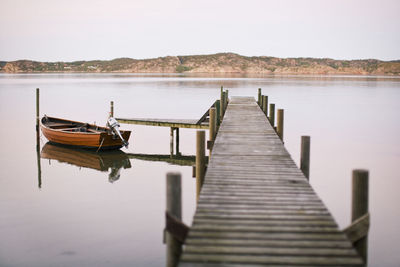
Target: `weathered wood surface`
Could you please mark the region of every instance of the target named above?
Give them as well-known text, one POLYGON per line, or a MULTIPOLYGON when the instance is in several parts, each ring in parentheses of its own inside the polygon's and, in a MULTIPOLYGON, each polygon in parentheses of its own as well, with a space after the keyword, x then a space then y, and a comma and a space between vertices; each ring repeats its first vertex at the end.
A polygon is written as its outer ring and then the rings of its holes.
POLYGON ((347 236, 352 243, 356 242, 368 235, 369 228, 370 224, 370 217, 369 213, 368 213, 363 216, 357 219, 349 226, 343 230, 343 231, 347 236))
POLYGON ((186 244, 179 266, 325 266, 361 266, 362 262, 344 233, 340 231, 331 215, 309 184, 303 173, 296 166, 264 114, 253 98, 231 98, 215 141, 212 155, 208 167, 193 223, 186 240, 186 244))
POLYGON ((165 127, 178 128, 204 129, 208 129, 209 127, 208 122, 203 122, 199 124, 197 124, 198 120, 182 119, 165 119, 143 118, 116 118, 117 121, 121 123, 140 125, 155 126, 165 127))

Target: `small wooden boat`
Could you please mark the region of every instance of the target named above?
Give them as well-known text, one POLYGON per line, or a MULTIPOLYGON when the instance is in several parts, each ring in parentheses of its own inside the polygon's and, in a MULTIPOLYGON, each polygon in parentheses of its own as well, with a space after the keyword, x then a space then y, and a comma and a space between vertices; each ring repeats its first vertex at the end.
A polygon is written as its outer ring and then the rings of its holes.
POLYGON ((118 149, 125 145, 125 147, 132 131, 119 131, 114 118, 114 127, 106 128, 108 127, 102 127, 91 124, 52 117, 44 116, 41 120, 40 127, 45 137, 52 143, 71 146, 100 150, 118 149))

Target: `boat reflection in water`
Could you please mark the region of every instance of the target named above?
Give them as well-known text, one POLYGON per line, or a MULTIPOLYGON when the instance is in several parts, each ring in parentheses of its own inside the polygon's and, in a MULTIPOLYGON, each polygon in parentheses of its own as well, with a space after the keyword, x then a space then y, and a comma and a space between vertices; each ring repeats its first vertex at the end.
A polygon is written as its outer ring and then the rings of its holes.
POLYGON ((104 172, 111 170, 109 174, 109 182, 114 182, 120 178, 120 173, 122 168, 126 169, 131 168, 131 164, 127 154, 119 150, 107 151, 100 151, 98 152, 87 150, 67 147, 47 142, 43 147, 41 151, 41 158, 57 160, 57 161, 81 167, 93 169, 104 172))

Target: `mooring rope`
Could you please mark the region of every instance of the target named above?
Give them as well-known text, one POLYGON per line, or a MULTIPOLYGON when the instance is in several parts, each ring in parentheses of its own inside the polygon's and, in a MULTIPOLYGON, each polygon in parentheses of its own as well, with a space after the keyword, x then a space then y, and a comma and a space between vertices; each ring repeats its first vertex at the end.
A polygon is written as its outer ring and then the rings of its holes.
POLYGON ((101 148, 104 141, 104 137, 103 136, 101 143, 96 152, 97 153, 100 149, 101 148))

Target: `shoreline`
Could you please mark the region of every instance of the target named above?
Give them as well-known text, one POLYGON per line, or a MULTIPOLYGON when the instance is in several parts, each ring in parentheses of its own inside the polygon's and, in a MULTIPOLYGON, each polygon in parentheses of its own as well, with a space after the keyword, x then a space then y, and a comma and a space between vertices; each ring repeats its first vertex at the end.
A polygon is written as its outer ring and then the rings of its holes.
POLYGON ((148 59, 119 58, 111 60, 100 60, 65 62, 41 62, 28 60, 6 61, 0 61, 0 73, 176 73, 226 74, 245 75, 383 75, 391 76, 400 75, 400 60, 387 61, 383 61, 375 59, 357 60, 338 60, 326 58, 281 58, 261 56, 257 57, 249 57, 231 53, 218 53, 220 54, 184 56, 171 56, 148 59))
POLYGON ((0 75, 23 75, 56 74, 99 74, 97 75, 108 74, 132 75, 139 76, 141 75, 146 76, 152 76, 161 75, 176 76, 185 77, 183 76, 192 77, 208 77, 212 78, 225 77, 252 78, 275 77, 338 77, 336 78, 345 77, 375 78, 400 78, 400 74, 363 74, 343 73, 339 74, 335 73, 331 74, 301 73, 251 73, 229 72, 182 72, 184 73, 176 72, 84 72, 86 71, 78 72, 80 71, 52 72, 48 71, 44 72, 4 72, 0 71, 0 75))

